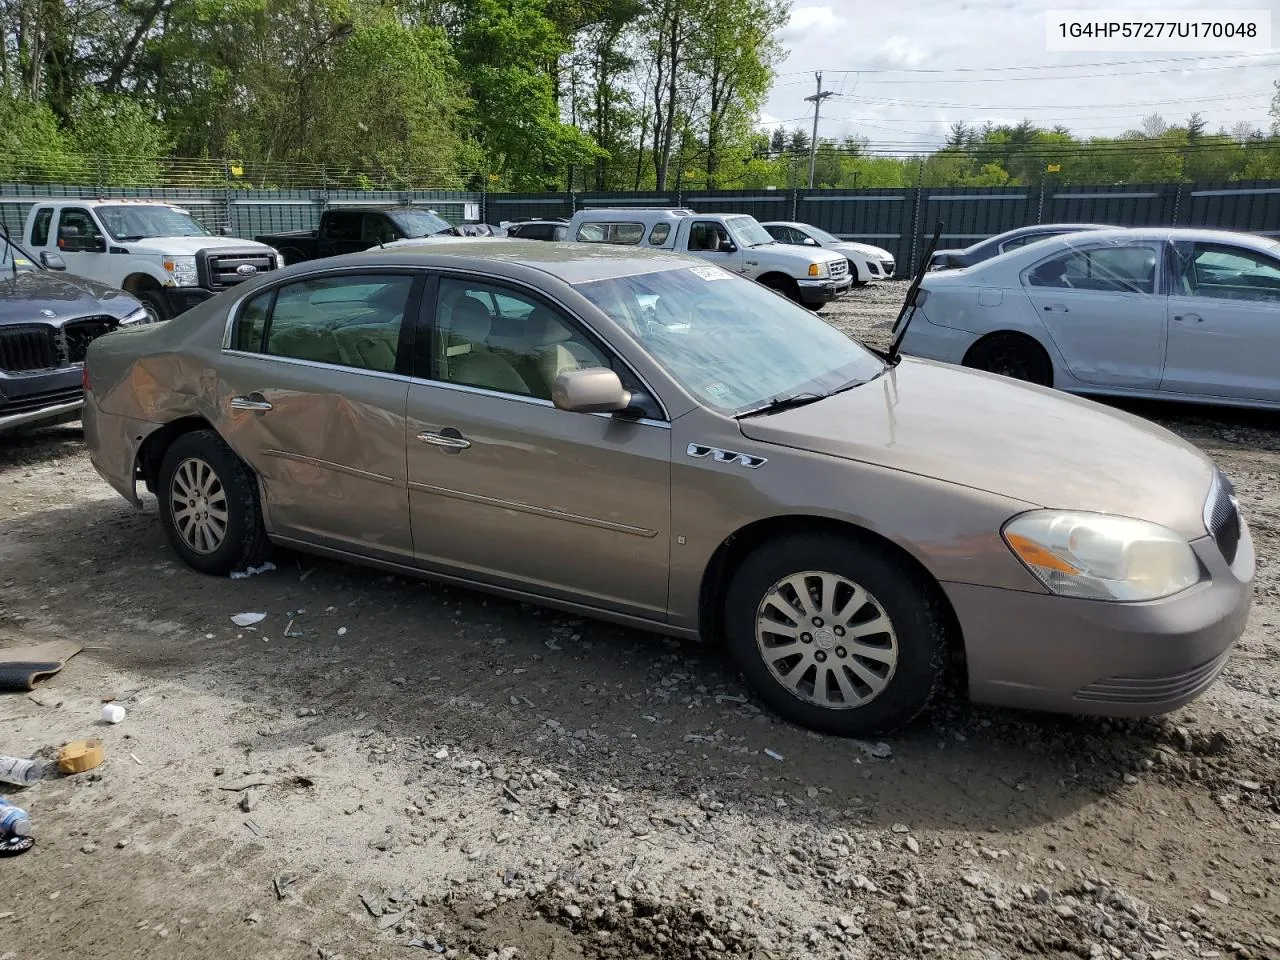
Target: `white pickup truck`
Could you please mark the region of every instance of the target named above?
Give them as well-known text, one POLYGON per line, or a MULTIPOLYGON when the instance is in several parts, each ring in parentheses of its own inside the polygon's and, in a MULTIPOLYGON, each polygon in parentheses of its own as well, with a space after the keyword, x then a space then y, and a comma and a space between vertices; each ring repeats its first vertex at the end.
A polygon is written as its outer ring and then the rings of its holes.
POLYGON ((211 234, 181 207, 162 202, 145 200, 60 198, 36 201, 28 214, 24 230, 24 246, 43 262, 48 254, 58 253, 70 273, 130 292, 142 303, 152 322, 166 320, 223 290, 283 264, 274 248, 255 242, 211 234))
POLYGON ((846 258, 837 252, 778 244, 755 218, 747 215, 698 214, 687 208, 603 208, 578 211, 569 223, 566 240, 631 245, 691 254, 755 280, 815 310, 849 292, 852 282, 846 258))

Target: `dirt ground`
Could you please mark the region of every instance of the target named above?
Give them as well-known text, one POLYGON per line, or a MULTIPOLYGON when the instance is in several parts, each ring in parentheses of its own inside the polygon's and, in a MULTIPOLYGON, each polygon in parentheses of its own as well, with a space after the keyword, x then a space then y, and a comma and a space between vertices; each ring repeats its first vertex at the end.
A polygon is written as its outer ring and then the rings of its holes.
MULTIPOLYGON (((779 721, 759 707, 718 651, 457 590, 278 551, 275 571, 243 580, 205 578, 183 566, 165 544, 153 501, 137 512, 92 472, 77 425, 0 440, 0 645, 67 637, 85 650, 35 693, 0 696, 0 753, 30 755, 79 737, 101 736, 109 759, 98 771, 6 793, 30 812, 39 836, 33 851, 0 862, 0 958, 342 958, 803 957, 1128 957, 1280 957, 1280 418, 1213 409, 1149 405, 1132 408, 1199 444, 1235 479, 1260 552, 1257 603, 1223 678, 1197 704, 1159 721, 1113 722, 979 709, 954 696, 884 745, 817 736, 779 721), (104 696, 127 707, 123 724, 96 723, 104 696), (250 611, 268 614, 256 629, 235 628, 231 615, 250 611)), ((837 325, 882 341, 904 288, 895 284, 861 290, 822 314, 837 325)))

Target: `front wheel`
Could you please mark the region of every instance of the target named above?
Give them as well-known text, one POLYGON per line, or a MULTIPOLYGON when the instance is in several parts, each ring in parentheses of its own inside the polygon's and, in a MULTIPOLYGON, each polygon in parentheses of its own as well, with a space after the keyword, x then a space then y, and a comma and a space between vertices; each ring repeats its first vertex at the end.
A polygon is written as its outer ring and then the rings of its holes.
POLYGON ((848 736, 865 736, 903 725, 922 712, 943 683, 949 630, 935 593, 921 572, 889 549, 868 541, 834 536, 796 536, 767 543, 748 556, 734 576, 728 592, 725 622, 729 651, 755 691, 779 714, 797 723, 822 732, 848 736))
POLYGON ((167 320, 170 316, 168 307, 161 292, 157 290, 145 290, 138 293, 137 298, 146 313, 149 323, 157 323, 167 320))
POLYGON ((247 467, 213 430, 201 430, 181 435, 167 450, 161 464, 157 494, 163 526, 170 543, 188 565, 206 574, 223 575, 261 563, 269 548, 261 513, 256 480, 247 467))

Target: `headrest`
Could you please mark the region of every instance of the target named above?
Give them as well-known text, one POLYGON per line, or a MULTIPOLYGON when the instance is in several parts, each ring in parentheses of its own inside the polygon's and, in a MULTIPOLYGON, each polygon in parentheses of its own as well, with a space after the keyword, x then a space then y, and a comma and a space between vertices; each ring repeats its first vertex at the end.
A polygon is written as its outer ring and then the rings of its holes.
POLYGON ((557 317, 555 313, 546 307, 538 306, 529 315, 527 319, 527 336, 530 343, 539 346, 559 343, 572 339, 573 335, 572 331, 557 317))
POLYGON ((449 331, 451 337, 474 343, 483 343, 490 333, 491 319, 489 313, 482 303, 470 296, 459 299, 453 308, 449 331))

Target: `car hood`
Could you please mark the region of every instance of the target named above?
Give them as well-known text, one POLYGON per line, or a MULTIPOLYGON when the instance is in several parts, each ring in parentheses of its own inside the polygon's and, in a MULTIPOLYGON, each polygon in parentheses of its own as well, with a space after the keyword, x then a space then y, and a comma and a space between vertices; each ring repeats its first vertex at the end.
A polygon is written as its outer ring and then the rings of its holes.
POLYGON ((1160 523, 1191 539, 1206 534, 1202 511, 1213 479, 1213 463, 1193 446, 1150 422, 1085 400, 992 375, 909 358, 871 382, 805 406, 739 421, 743 434, 755 440, 883 466, 993 493, 1036 506, 1116 514, 1160 523))
POLYGON ((893 254, 884 249, 870 245, 853 242, 844 242, 830 245, 826 248, 842 252, 850 251, 862 256, 877 260, 893 259, 893 254))
POLYGON ((252 240, 218 236, 198 236, 194 237, 155 237, 137 241, 128 242, 127 246, 131 253, 139 255, 194 255, 203 250, 235 249, 240 250, 250 249, 267 251, 271 248, 252 240))
POLYGON ((64 275, 57 272, 42 270, 33 272, 20 271, 15 279, 11 273, 0 275, 0 324, 40 322, 54 322, 93 315, 107 315, 120 319, 139 308, 141 304, 128 293, 83 278, 64 275))
POLYGON ((772 259, 781 259, 805 264, 841 261, 845 259, 842 254, 832 249, 789 245, 775 242, 754 247, 741 248, 744 254, 766 256, 772 259))

